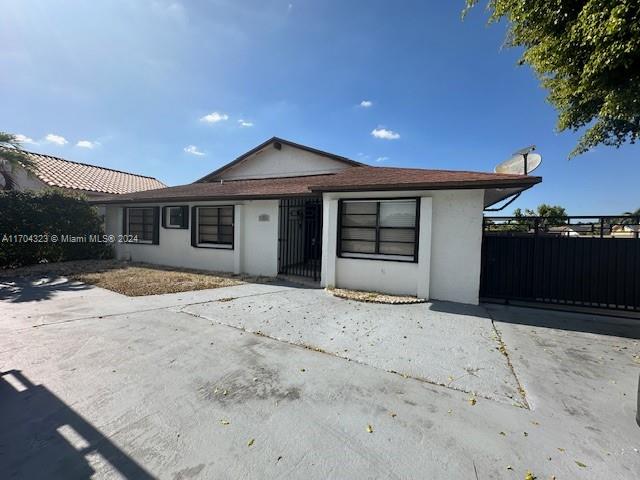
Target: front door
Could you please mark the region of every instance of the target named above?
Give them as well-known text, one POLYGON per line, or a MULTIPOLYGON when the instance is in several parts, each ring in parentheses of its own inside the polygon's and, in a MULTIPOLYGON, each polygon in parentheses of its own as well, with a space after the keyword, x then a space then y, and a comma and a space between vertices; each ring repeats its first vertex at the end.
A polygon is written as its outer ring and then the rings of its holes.
POLYGON ((320 276, 322 249, 322 199, 318 197, 297 197, 280 200, 279 229, 279 256, 278 261, 280 274, 306 277, 318 281, 320 276))

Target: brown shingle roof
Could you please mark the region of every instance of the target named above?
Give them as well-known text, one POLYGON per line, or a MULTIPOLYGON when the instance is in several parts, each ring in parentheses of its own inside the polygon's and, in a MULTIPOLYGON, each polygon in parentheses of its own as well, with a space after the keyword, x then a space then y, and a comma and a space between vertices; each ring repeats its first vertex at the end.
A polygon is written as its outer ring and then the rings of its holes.
POLYGON ((500 187, 511 186, 530 186, 540 182, 541 178, 532 176, 478 172, 388 167, 362 167, 346 169, 334 175, 327 175, 312 186, 312 191, 343 191, 366 190, 396 190, 419 189, 470 188, 500 187))
POLYGON ((136 203, 160 201, 188 201, 263 198, 277 198, 286 196, 309 195, 325 191, 427 190, 446 189, 515 188, 525 189, 541 181, 541 177, 475 172, 355 166, 333 174, 282 178, 275 178, 203 183, 196 183, 150 191, 133 193, 110 198, 96 199, 93 203, 136 203))
POLYGON ((31 152, 25 152, 30 159, 34 161, 37 167, 34 173, 38 178, 48 185, 57 187, 111 194, 121 194, 165 188, 167 186, 155 178, 72 161, 48 155, 31 152))

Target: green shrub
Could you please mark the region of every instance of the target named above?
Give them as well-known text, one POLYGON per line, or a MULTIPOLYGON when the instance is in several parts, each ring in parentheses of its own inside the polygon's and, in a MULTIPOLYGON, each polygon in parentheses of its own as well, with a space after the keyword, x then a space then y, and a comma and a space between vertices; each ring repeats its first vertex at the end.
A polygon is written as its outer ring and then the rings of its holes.
POLYGON ((112 258, 112 249, 108 244, 89 241, 91 235, 103 235, 102 221, 95 207, 92 207, 82 195, 66 193, 60 190, 51 189, 39 192, 0 191, 0 268, 9 268, 45 262, 55 262, 71 260, 112 258), (69 242, 72 237, 78 239, 86 239, 86 242, 69 242), (53 236, 57 237, 57 241, 53 241, 53 236))

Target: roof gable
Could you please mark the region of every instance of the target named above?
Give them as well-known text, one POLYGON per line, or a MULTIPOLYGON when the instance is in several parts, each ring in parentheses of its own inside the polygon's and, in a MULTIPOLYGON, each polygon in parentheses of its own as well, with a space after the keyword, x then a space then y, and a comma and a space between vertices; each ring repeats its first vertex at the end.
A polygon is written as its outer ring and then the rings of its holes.
POLYGON ((272 138, 245 153, 229 163, 200 179, 195 183, 222 180, 236 180, 317 175, 322 174, 335 173, 350 167, 364 165, 360 163, 350 159, 276 137, 272 138))

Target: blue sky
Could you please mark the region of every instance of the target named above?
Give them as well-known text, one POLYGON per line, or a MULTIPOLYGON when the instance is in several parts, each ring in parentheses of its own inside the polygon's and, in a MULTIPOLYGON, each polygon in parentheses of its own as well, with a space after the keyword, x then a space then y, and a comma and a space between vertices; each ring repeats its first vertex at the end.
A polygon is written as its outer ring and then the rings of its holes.
POLYGON ((27 149, 79 161, 155 176, 171 185, 191 182, 274 135, 375 165, 488 171, 518 148, 536 143, 544 164, 535 172, 545 179, 508 208, 533 207, 543 202, 565 205, 571 214, 613 214, 640 207, 639 146, 602 147, 570 161, 566 158, 578 138, 576 134, 554 132, 556 116, 530 68, 516 66, 519 51, 502 48, 505 26, 486 24, 486 11, 480 5, 462 22, 463 1, 236 0, 4 0, 0 20, 0 129, 27 136, 27 149))

